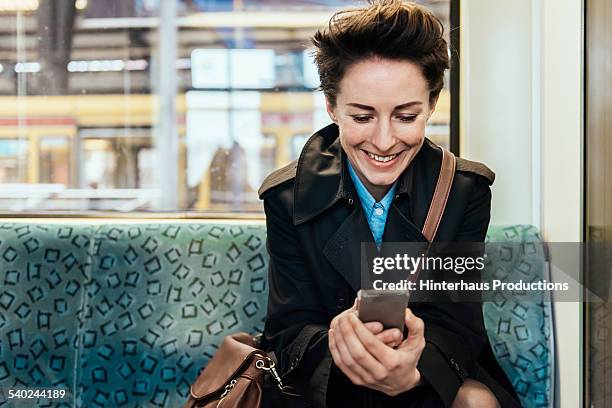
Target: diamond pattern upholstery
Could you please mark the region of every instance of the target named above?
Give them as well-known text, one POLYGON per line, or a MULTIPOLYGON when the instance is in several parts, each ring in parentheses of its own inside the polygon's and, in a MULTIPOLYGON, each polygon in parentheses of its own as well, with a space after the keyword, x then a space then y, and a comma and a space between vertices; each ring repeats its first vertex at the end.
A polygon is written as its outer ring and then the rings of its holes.
MULTIPOLYGON (((235 331, 260 332, 263 328, 267 297, 267 263, 265 225, 252 222, 209 223, 205 222, 157 223, 150 221, 137 223, 78 224, 0 223, 0 389, 31 387, 61 387, 70 391, 65 401, 38 401, 37 406, 60 407, 173 407, 182 405, 186 399, 190 384, 212 356, 224 336, 235 331)), ((526 407, 546 406, 552 395, 553 355, 550 306, 492 303, 484 304, 483 310, 491 342, 502 367, 506 370, 526 407)), ((525 226, 491 227, 489 241, 512 240, 519 242, 540 239, 535 229, 525 226)), ((512 269, 521 259, 502 260, 492 257, 494 265, 512 269)), ((0 406, 14 406, 4 396, 0 394, 0 406)))

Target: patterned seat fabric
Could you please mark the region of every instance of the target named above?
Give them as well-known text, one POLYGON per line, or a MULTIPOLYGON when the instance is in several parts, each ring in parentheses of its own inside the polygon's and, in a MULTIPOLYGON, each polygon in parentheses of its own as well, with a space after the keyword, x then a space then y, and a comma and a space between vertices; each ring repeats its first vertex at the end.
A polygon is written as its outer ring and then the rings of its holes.
MULTIPOLYGON (((62 225, 5 224, 0 225, 0 390, 11 388, 40 387, 64 388, 70 392, 65 402, 54 406, 72 406, 75 387, 74 369, 78 347, 77 334, 83 321, 84 287, 85 277, 90 275, 90 240, 93 230, 91 226, 62 225)), ((37 406, 52 406, 42 400, 37 406)), ((0 395, 0 406, 5 402, 5 397, 0 395)))
MULTIPOLYGON (((212 356, 224 336, 237 331, 258 332, 262 330, 266 311, 268 255, 265 246, 265 226, 261 224, 215 223, 143 223, 91 225, 67 224, 4 223, 0 228, 0 389, 32 387, 63 387, 71 393, 64 402, 38 401, 35 406, 120 407, 174 407, 183 405, 189 391, 189 385, 212 356)), ((544 406, 551 398, 553 365, 550 309, 536 305, 516 306, 507 304, 484 304, 484 314, 491 342, 500 363, 509 376, 526 406, 544 406)), ((534 229, 518 227, 490 229, 490 240, 520 240, 540 239, 534 229)), ((510 269, 519 259, 493 261, 510 269)), ((16 406, 4 396, 0 395, 0 406, 16 406)))
MULTIPOLYGON (((497 359, 511 381, 522 403, 525 408, 553 406, 555 356, 552 326, 552 305, 547 299, 545 291, 533 294, 532 301, 517 302, 502 294, 492 302, 483 302, 483 315, 489 338, 497 359)), ((486 242, 493 245, 487 245, 487 266, 483 272, 489 282, 493 277, 507 282, 550 280, 545 264, 546 259, 544 243, 535 227, 524 225, 504 227, 493 227, 489 229, 486 242)))

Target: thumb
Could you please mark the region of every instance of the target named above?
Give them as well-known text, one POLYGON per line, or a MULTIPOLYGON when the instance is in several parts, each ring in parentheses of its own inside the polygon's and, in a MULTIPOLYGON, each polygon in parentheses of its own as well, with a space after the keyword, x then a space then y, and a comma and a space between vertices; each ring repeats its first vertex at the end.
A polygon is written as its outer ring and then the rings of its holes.
POLYGON ((357 296, 354 300, 353 307, 352 305, 351 310, 355 310, 354 311, 358 310, 359 304, 359 300, 357 296))
POLYGON ((414 315, 410 309, 406 307, 405 316, 405 323, 408 330, 408 334, 407 338, 403 341, 400 347, 403 348, 407 348, 416 347, 424 341, 424 324, 423 320, 414 315))

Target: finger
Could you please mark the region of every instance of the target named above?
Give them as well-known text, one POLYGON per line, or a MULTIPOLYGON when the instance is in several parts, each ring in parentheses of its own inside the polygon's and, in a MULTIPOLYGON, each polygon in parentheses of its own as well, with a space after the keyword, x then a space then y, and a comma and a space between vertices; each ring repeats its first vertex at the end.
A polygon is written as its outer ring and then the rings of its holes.
POLYGON ((339 352, 337 345, 336 339, 336 335, 334 330, 329 330, 329 345, 333 360, 336 365, 356 386, 361 384, 360 380, 352 371, 347 368, 342 359, 339 352))
POLYGON ((340 368, 343 364, 341 357, 337 348, 337 346, 335 336, 335 330, 331 329, 328 332, 328 341, 329 349, 333 359, 334 363, 340 368))
POLYGON ((336 330, 338 329, 337 324, 338 320, 341 318, 350 314, 356 314, 356 310, 352 309, 354 308, 349 308, 340 313, 333 318, 330 324, 330 328, 336 330))
POLYGON ((405 319, 405 323, 408 330, 408 337, 402 342, 398 348, 400 350, 411 350, 416 352, 417 359, 425 346, 424 329, 424 324, 423 320, 414 315, 409 309, 406 309, 405 319))
POLYGON ((363 324, 374 334, 378 334, 382 332, 383 332, 383 327, 382 323, 374 321, 372 322, 368 322, 363 324))
POLYGON ((337 322, 338 316, 335 316, 330 323, 330 329, 332 330, 336 330, 337 326, 337 322))
POLYGON ((402 334, 399 329, 395 328, 385 330, 380 333, 376 334, 376 336, 379 340, 388 345, 394 344, 394 346, 400 344, 402 338, 402 334))
POLYGON ((383 325, 379 322, 369 322, 364 324, 377 338, 388 346, 395 347, 401 343, 402 339, 401 332, 397 329, 393 329, 383 330, 383 325))
POLYGON ((374 335, 367 330, 363 324, 359 325, 356 324, 354 328, 355 333, 366 350, 372 355, 375 360, 381 364, 385 370, 389 370, 397 368, 397 352, 383 343, 374 335))
POLYGON ((337 340, 339 333, 338 331, 330 330, 329 336, 331 340, 330 347, 330 351, 337 367, 350 379, 353 384, 358 385, 362 385, 363 381, 353 370, 349 368, 343 359, 338 344, 338 340, 337 340))
POLYGON ((381 340, 387 347, 393 348, 397 348, 401 343, 401 341, 395 341, 385 342, 381 340))
POLYGON ((370 374, 371 370, 376 369, 376 362, 370 354, 366 352, 365 348, 361 344, 354 332, 351 320, 359 320, 354 316, 350 316, 346 319, 339 320, 339 331, 336 336, 337 346, 344 362, 345 366, 364 382, 371 382, 372 378, 370 374))
POLYGON ((373 381, 372 374, 382 374, 384 368, 369 352, 360 340, 355 331, 356 327, 365 328, 364 324, 355 316, 350 316, 348 321, 343 321, 344 326, 342 326, 343 330, 343 337, 351 356, 359 366, 363 368, 370 378, 373 381))
POLYGON ((425 329, 423 320, 414 315, 410 309, 406 307, 405 318, 405 323, 407 327, 408 333, 407 342, 413 342, 425 337, 424 336, 424 329, 425 329))

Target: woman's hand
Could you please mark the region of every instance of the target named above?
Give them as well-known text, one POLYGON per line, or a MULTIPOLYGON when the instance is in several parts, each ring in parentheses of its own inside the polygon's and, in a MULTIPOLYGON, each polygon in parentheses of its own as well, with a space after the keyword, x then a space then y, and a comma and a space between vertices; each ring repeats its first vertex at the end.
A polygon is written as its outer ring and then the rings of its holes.
POLYGON ((420 374, 416 367, 425 345, 424 334, 424 323, 407 308, 405 315, 405 322, 409 332, 408 337, 400 343, 396 349, 390 347, 375 334, 369 327, 358 319, 355 306, 335 317, 332 321, 329 332, 329 347, 335 364, 354 384, 363 386, 380 391, 390 396, 394 396, 411 389, 422 383, 420 374))
MULTIPOLYGON (((382 342, 390 347, 397 347, 401 342, 403 334, 399 329, 390 329, 384 330, 382 323, 378 322, 368 322, 363 325, 382 342)), ((357 298, 352 307, 335 316, 330 325, 330 328, 334 328, 337 324, 338 320, 352 314, 357 315, 357 298)))

